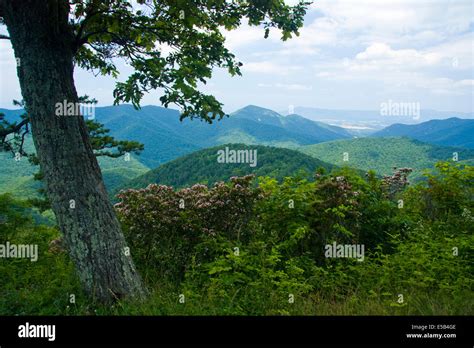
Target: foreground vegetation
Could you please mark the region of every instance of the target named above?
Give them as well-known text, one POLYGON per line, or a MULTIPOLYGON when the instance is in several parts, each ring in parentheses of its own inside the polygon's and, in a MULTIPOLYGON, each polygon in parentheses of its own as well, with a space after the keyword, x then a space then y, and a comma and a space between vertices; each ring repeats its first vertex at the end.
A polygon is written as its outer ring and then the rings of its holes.
POLYGON ((466 315, 474 313, 473 275, 474 215, 474 167, 439 161, 435 171, 415 186, 408 186, 405 179, 410 170, 401 170, 381 180, 371 173, 364 177, 346 168, 327 174, 319 169, 313 182, 301 177, 287 177, 282 182, 269 178, 260 178, 256 187, 252 176, 234 177, 227 184, 219 183, 210 188, 204 185, 197 185, 177 191, 162 185, 152 185, 145 189, 124 191, 119 196, 120 201, 116 206, 133 257, 150 291, 150 296, 145 302, 117 301, 112 307, 95 304, 82 294, 71 263, 61 245, 57 228, 36 224, 30 216, 29 207, 7 195, 0 196, 0 243, 39 244, 40 255, 36 263, 26 259, 0 259, 0 313, 9 315, 42 314, 104 315, 108 314, 159 315, 466 315), (366 246, 363 262, 353 258, 326 258, 324 252, 325 244, 360 244, 366 246))

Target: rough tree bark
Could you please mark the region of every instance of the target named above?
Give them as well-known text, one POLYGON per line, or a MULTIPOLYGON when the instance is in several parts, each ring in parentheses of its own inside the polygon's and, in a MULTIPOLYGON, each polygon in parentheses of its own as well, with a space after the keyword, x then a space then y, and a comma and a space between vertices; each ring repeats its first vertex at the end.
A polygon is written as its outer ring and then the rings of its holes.
POLYGON ((0 0, 1 14, 7 26, 16 58, 19 59, 18 74, 23 98, 26 104, 26 110, 30 116, 33 139, 45 179, 47 192, 70 255, 74 262, 80 279, 87 292, 95 298, 105 302, 126 296, 141 297, 146 293, 141 280, 135 269, 132 259, 126 251, 126 244, 118 221, 104 186, 101 172, 91 147, 84 119, 80 116, 67 116, 59 117, 55 115, 55 105, 64 101, 78 103, 78 96, 74 84, 73 73, 74 37, 68 25, 69 4, 64 0, 0 0))

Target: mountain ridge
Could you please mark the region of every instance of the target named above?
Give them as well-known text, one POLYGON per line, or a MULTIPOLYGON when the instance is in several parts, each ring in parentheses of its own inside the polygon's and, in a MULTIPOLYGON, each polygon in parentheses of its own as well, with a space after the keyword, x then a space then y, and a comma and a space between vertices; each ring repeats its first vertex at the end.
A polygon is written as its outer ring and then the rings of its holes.
POLYGON ((474 149, 474 120, 467 119, 463 119, 456 117, 452 117, 444 120, 431 120, 414 125, 410 125, 398 123, 385 128, 371 135, 374 137, 403 136, 429 143, 446 146, 458 146, 474 149))
MULTIPOLYGON (((179 111, 151 105, 144 106, 139 110, 135 110, 132 105, 125 104, 117 106, 97 107, 95 111, 95 119, 104 125, 116 139, 122 139, 139 141, 145 145, 145 149, 139 159, 145 166, 152 168, 196 150, 226 143, 237 143, 241 142, 282 147, 294 147, 343 138, 351 138, 350 134, 342 128, 326 125, 296 116, 285 117, 272 110, 252 105, 237 110, 221 120, 210 124, 198 119, 189 119, 179 120, 179 111)), ((7 114, 18 113, 18 110, 14 112, 4 112, 7 114)))

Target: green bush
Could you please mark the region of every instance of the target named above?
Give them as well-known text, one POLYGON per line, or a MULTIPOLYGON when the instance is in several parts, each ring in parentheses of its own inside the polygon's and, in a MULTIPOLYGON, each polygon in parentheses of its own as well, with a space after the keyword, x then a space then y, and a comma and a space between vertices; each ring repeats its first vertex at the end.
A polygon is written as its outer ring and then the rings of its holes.
MULTIPOLYGON (((175 192, 171 187, 160 185, 151 185, 144 189, 123 191, 118 196, 121 201, 115 206, 124 227, 124 232, 133 254, 139 268, 146 277, 164 277, 175 281, 181 280, 190 264, 192 257, 196 255, 193 250, 205 237, 216 238, 222 237, 228 240, 245 241, 249 239, 251 233, 247 228, 247 223, 252 217, 253 206, 259 195, 258 190, 251 187, 252 175, 240 178, 234 176, 228 184, 222 182, 216 183, 210 190, 207 186, 198 184, 175 192)), ((213 250, 202 250, 198 257, 201 260, 208 260, 214 257, 213 250)))
POLYGON ((61 313, 73 313, 79 309, 69 302, 69 294, 75 294, 78 302, 84 296, 75 275, 74 268, 72 264, 65 253, 55 253, 50 250, 50 242, 59 237, 59 233, 56 228, 40 225, 35 225, 27 203, 17 201, 8 195, 0 195, 0 244, 19 245, 38 245, 38 257, 36 261, 32 261, 28 258, 0 258, 0 315, 17 315, 38 314, 47 315, 61 313))

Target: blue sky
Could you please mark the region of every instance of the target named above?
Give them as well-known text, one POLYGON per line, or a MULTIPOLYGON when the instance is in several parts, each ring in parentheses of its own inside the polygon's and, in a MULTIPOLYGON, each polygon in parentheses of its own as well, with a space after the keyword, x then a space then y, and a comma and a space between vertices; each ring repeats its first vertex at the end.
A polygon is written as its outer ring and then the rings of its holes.
MULTIPOLYGON (((300 37, 282 43, 278 31, 273 31, 268 39, 263 40, 263 29, 244 25, 236 31, 226 33, 228 46, 244 64, 242 77, 229 77, 225 71, 216 70, 213 78, 203 89, 207 92, 212 93, 225 104, 225 111, 230 112, 249 104, 253 104, 277 110, 287 110, 289 105, 338 109, 378 110, 381 103, 388 101, 411 102, 420 103, 421 108, 449 111, 473 112, 474 68, 474 6, 472 0, 322 0, 314 2, 307 14, 300 37)), ((12 108, 11 100, 20 98, 13 54, 9 41, 0 40, 0 107, 12 108)), ((100 105, 112 105, 113 78, 95 77, 90 73, 77 70, 75 76, 79 94, 87 94, 98 99, 100 105)), ((143 104, 159 104, 160 90, 144 97, 143 104)), ((121 62, 121 79, 125 79, 130 69, 121 62)))

